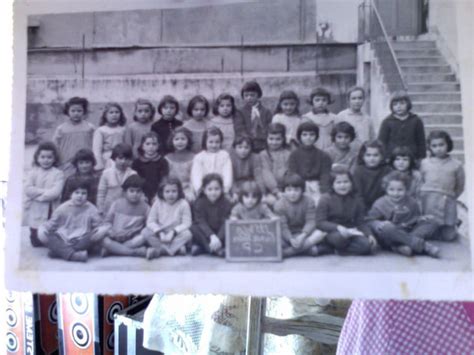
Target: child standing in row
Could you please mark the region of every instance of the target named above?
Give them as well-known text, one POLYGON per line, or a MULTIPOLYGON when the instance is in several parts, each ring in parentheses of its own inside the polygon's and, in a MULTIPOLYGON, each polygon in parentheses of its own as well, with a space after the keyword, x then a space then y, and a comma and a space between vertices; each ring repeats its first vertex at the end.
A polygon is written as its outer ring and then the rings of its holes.
POLYGON ((319 128, 315 123, 307 121, 301 124, 298 128, 297 135, 300 146, 292 152, 289 158, 288 167, 289 172, 297 174, 303 178, 306 184, 305 191, 313 200, 317 206, 321 193, 329 192, 330 184, 330 173, 332 162, 328 154, 316 147, 315 144, 318 140, 319 136, 319 128))
POLYGON ((145 247, 144 239, 140 234, 144 228, 147 216, 150 209, 148 205, 143 198, 143 192, 144 180, 137 175, 131 175, 122 183, 123 197, 121 197, 112 204, 100 228, 101 232, 104 236, 102 247, 101 256, 114 255, 144 257, 146 256, 147 248, 145 247))
POLYGON ((289 90, 281 92, 275 113, 272 119, 272 123, 276 123, 281 124, 285 127, 286 131, 286 140, 287 144, 293 147, 297 147, 298 145, 297 132, 298 126, 302 123, 302 119, 299 110, 299 99, 297 95, 294 91, 289 90))
POLYGON ((239 133, 242 133, 237 130, 236 122, 242 119, 236 117, 241 114, 236 110, 234 98, 230 94, 224 93, 217 97, 213 107, 213 111, 214 117, 210 121, 210 126, 213 126, 219 128, 223 135, 222 145, 222 149, 229 151, 232 147, 232 145, 236 135, 239 133))
POLYGON ((191 184, 191 172, 193 160, 195 155, 191 150, 193 145, 192 134, 186 127, 179 127, 173 131, 170 137, 170 141, 168 142, 171 147, 172 152, 165 156, 169 166, 169 175, 177 177, 181 182, 183 191, 187 201, 193 201, 195 197, 191 184))
POLYGON ((189 103, 187 108, 187 112, 189 119, 185 121, 183 126, 189 130, 192 134, 192 143, 191 151, 196 154, 200 152, 202 148, 202 138, 205 132, 208 127, 209 122, 208 118, 209 110, 209 102, 205 97, 201 95, 197 95, 192 98, 189 103))
POLYGON ((113 147, 124 142, 126 118, 120 105, 116 103, 108 103, 105 107, 100 122, 100 127, 95 130, 93 138, 93 150, 96 160, 95 170, 100 171, 106 168, 110 167, 111 163, 110 159, 113 147))
POLYGON ((70 261, 85 262, 88 260, 88 253, 91 249, 100 244, 103 237, 99 232, 98 228, 101 222, 100 216, 96 207, 86 199, 90 188, 90 181, 78 179, 71 185, 72 192, 69 200, 59 206, 53 213, 50 219, 42 224, 38 232, 39 241, 48 247, 49 251, 48 257, 57 258, 70 261))
POLYGON ((201 183, 202 187, 199 196, 193 204, 193 209, 194 222, 191 228, 194 244, 190 253, 194 256, 204 253, 215 255, 221 257, 225 257, 225 221, 229 218, 232 208, 232 203, 225 197, 224 190, 224 184, 221 176, 215 173, 211 173, 204 176, 201 183))
POLYGON ((166 154, 170 152, 166 144, 172 131, 184 123, 176 118, 179 112, 179 104, 176 98, 170 95, 165 95, 161 100, 157 108, 158 112, 161 116, 159 120, 152 124, 151 130, 156 133, 159 139, 160 147, 160 154, 164 156, 166 154))
POLYGON ((416 161, 415 157, 409 148, 405 146, 401 146, 394 149, 390 158, 390 165, 393 169, 402 173, 405 175, 409 184, 408 195, 414 198, 418 198, 422 181, 422 177, 420 172, 416 168, 416 161))
POLYGON ((124 142, 132 147, 135 159, 139 156, 138 149, 140 146, 143 136, 151 130, 151 128, 155 114, 155 109, 152 103, 148 100, 142 99, 138 99, 135 103, 133 122, 128 125, 125 130, 124 138, 124 142))
POLYGON ((244 105, 240 110, 241 115, 236 116, 235 126, 238 135, 247 134, 252 138, 253 144, 253 151, 257 153, 261 151, 265 148, 266 139, 268 127, 272 120, 272 116, 271 111, 261 104, 261 100, 263 93, 259 84, 255 81, 251 81, 244 84, 241 90, 241 97, 244 101, 244 105))
POLYGON ((157 193, 158 197, 153 204, 147 219, 146 227, 141 233, 150 247, 147 251, 147 259, 152 259, 164 255, 175 256, 178 252, 181 256, 186 254, 186 244, 190 242, 192 238, 190 230, 192 222, 191 210, 188 203, 185 199, 180 181, 176 178, 172 177, 166 177, 160 185, 157 193))
POLYGON ((64 171, 66 176, 72 175, 73 171, 71 161, 79 149, 89 149, 92 147, 93 137, 95 126, 85 120, 87 116, 88 112, 89 103, 87 99, 79 97, 73 97, 66 102, 63 113, 68 117, 68 120, 57 127, 53 136, 53 141, 57 148, 59 153, 59 168, 64 171))
POLYGON ((426 146, 424 125, 421 118, 411 112, 412 104, 408 95, 404 92, 397 92, 393 94, 390 103, 390 109, 392 113, 384 119, 380 128, 378 139, 383 143, 387 156, 390 156, 393 150, 398 146, 407 146, 413 153, 418 161, 422 159, 426 156, 426 146))
POLYGON ((133 161, 132 168, 137 174, 145 180, 145 182, 143 190, 149 204, 151 205, 156 194, 159 186, 163 178, 169 174, 169 165, 167 160, 159 153, 160 149, 160 144, 159 139, 155 132, 149 132, 142 136, 142 141, 138 151, 139 155, 138 158, 133 161))
POLYGON ((383 187, 385 191, 385 195, 377 200, 369 211, 368 216, 373 231, 381 245, 385 248, 406 256, 410 256, 414 253, 419 254, 425 254, 437 258, 440 252, 438 247, 424 240, 428 239, 432 239, 438 227, 438 223, 429 216, 422 216, 417 201, 407 194, 408 188, 408 181, 405 175, 397 171, 393 171, 383 178, 383 187))
POLYGON ((311 111, 303 115, 303 120, 309 120, 318 126, 320 134, 319 135, 319 139, 316 144, 319 149, 324 150, 331 146, 331 137, 330 135, 336 121, 336 116, 328 110, 328 105, 332 103, 331 94, 325 88, 315 88, 311 93, 309 103, 312 107, 311 111))
POLYGON ((283 192, 282 197, 274 204, 274 213, 281 218, 281 224, 283 248, 283 256, 287 257, 305 254, 308 254, 313 256, 326 254, 332 250, 325 245, 320 243, 324 240, 325 234, 316 228, 315 209, 315 205, 312 199, 304 194, 305 190, 305 182, 298 174, 288 174, 284 179, 282 188, 283 192))
POLYGON ((76 154, 72 160, 72 164, 75 168, 75 173, 66 179, 62 193, 61 202, 62 203, 70 199, 70 195, 72 192, 71 187, 72 181, 76 179, 84 179, 90 181, 90 190, 88 194, 88 200, 95 205, 97 200, 97 192, 98 188, 99 178, 98 174, 94 171, 94 167, 96 163, 94 155, 92 151, 88 149, 80 149, 76 154))
POLYGON ((45 142, 40 144, 35 152, 33 160, 33 166, 26 179, 25 193, 26 197, 24 208, 25 212, 25 221, 30 229, 30 239, 32 246, 37 247, 43 245, 38 238, 38 230, 39 226, 50 218, 53 211, 59 204, 61 193, 64 183, 64 174, 56 167, 58 163, 58 153, 55 145, 50 142, 45 142))
POLYGON ((332 160, 333 166, 342 166, 346 168, 350 171, 353 171, 355 167, 357 159, 357 154, 358 150, 354 149, 353 143, 356 136, 354 127, 350 124, 344 121, 336 123, 331 132, 331 138, 333 145, 326 150, 326 152, 332 160))
POLYGON ((421 193, 420 194, 422 209, 424 215, 432 216, 440 226, 437 232, 437 238, 444 241, 452 241, 458 238, 458 234, 456 227, 458 223, 457 212, 457 200, 464 191, 465 181, 465 175, 463 167, 461 163, 449 154, 453 148, 453 142, 449 134, 444 131, 432 131, 428 137, 428 145, 431 156, 422 161, 420 170, 422 177, 421 193))
POLYGON ((222 148, 222 144, 224 137, 222 131, 216 127, 212 126, 204 133, 202 145, 203 150, 194 157, 191 170, 191 183, 196 195, 200 194, 201 189, 204 176, 213 173, 219 174, 223 180, 224 193, 229 194, 233 184, 233 175, 232 162, 228 152, 222 148))
POLYGON ((111 158, 114 163, 111 167, 104 170, 99 181, 97 200, 97 207, 102 216, 106 215, 112 203, 122 196, 122 185, 128 177, 137 173, 133 170, 130 167, 132 163, 133 156, 132 149, 129 145, 123 144, 118 144, 113 148, 111 158))
POLYGON ((337 119, 338 122, 344 121, 349 123, 354 127, 356 134, 353 144, 355 149, 358 150, 365 141, 375 139, 370 117, 361 111, 365 100, 365 91, 362 87, 356 86, 349 89, 347 93, 347 98, 349 103, 349 107, 338 114, 337 119))

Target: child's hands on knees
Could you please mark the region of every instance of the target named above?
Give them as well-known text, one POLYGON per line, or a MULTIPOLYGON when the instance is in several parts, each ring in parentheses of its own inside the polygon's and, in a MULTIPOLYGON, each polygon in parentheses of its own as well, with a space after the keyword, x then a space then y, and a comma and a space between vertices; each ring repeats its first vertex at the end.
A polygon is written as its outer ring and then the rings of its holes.
POLYGON ((343 237, 348 238, 351 236, 351 232, 350 229, 340 225, 337 228, 337 230, 343 237))
POLYGON ((364 236, 364 235, 359 229, 355 228, 349 228, 348 230, 350 234, 350 235, 355 236, 364 236))
POLYGON ((210 236, 210 243, 209 245, 211 252, 215 252, 220 249, 222 248, 222 243, 218 237, 214 234, 210 236))

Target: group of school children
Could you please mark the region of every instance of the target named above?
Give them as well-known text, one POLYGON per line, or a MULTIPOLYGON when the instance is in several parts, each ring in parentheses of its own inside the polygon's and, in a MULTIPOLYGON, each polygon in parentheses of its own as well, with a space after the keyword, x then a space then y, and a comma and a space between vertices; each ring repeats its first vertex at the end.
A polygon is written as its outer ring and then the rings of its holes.
POLYGON ((354 87, 347 93, 349 107, 336 115, 327 110, 332 96, 325 88, 315 88, 310 94, 311 111, 301 116, 299 110, 300 99, 294 91, 282 92, 274 114, 262 104, 262 89, 256 81, 244 83, 241 92, 243 107, 237 108, 232 95, 220 94, 211 109, 208 100, 199 94, 188 103, 186 119, 182 119, 178 101, 172 96, 164 96, 157 107, 159 119, 155 120, 155 107, 150 101, 139 99, 135 104, 133 121, 128 124, 121 106, 115 102, 105 105, 98 129, 87 121, 88 100, 77 96, 65 102, 64 113, 68 119, 55 130, 53 141, 39 144, 26 181, 25 219, 30 229, 30 242, 35 247, 48 247, 50 257, 73 261, 87 261, 90 253, 144 257, 151 259, 163 256, 210 254, 225 257, 225 220, 275 219, 280 221, 283 253, 285 257, 300 255, 320 256, 325 254, 352 255, 371 255, 381 248, 407 256, 418 254, 440 257, 440 248, 429 240, 453 241, 458 238, 457 200, 464 188, 463 164, 449 155, 454 146, 451 137, 445 131, 431 131, 426 140, 423 121, 411 111, 411 99, 404 93, 395 93, 390 104, 391 114, 383 120, 376 140, 371 119, 362 112, 366 92, 360 87, 354 87))

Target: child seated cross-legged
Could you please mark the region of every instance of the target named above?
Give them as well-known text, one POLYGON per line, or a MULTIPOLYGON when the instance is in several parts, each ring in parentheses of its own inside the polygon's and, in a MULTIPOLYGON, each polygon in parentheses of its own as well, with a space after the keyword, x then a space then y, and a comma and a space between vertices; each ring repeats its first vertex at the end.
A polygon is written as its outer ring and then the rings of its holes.
POLYGON ((164 255, 173 256, 178 254, 182 255, 186 255, 186 244, 191 241, 192 237, 190 229, 192 222, 191 209, 188 203, 185 199, 180 180, 174 176, 164 177, 159 187, 157 194, 157 198, 152 206, 147 219, 146 226, 142 233, 143 236, 150 247, 147 251, 146 255, 148 259, 153 259, 164 255))
POLYGON ((326 234, 316 228, 315 209, 315 205, 312 199, 304 194, 305 190, 305 182, 298 174, 289 174, 285 176, 283 183, 283 193, 281 198, 274 204, 274 213, 281 218, 281 222, 283 253, 284 257, 306 254, 314 256, 326 254, 332 252, 332 248, 330 248, 324 243, 321 244, 326 234))
POLYGON ((278 218, 262 200, 262 192, 258 184, 254 181, 249 180, 242 183, 239 189, 238 203, 232 208, 230 219, 233 220, 249 220, 272 219, 276 219, 278 218))
POLYGON ((335 166, 331 172, 331 190, 328 194, 324 194, 321 198, 316 210, 316 222, 319 230, 329 233, 325 239, 328 244, 335 249, 339 255, 367 255, 375 251, 377 244, 375 239, 371 234, 370 228, 365 223, 365 209, 363 201, 361 197, 355 194, 351 175, 348 169, 342 166, 335 166))
POLYGON ((122 183, 123 196, 114 202, 111 206, 100 229, 105 236, 102 243, 102 249, 101 254, 103 257, 109 255, 115 255, 145 257, 147 249, 145 246, 145 239, 141 236, 141 232, 145 226, 146 219, 150 208, 143 198, 143 194, 144 180, 137 175, 131 175, 122 183))
POLYGON ((439 223, 431 216, 422 216, 419 205, 416 200, 408 195, 409 182, 404 174, 397 171, 393 171, 383 178, 383 186, 385 190, 385 195, 377 200, 368 213, 368 220, 372 230, 382 247, 400 254, 407 256, 414 254, 425 254, 437 258, 440 252, 438 247, 424 240, 432 239, 434 235, 439 227, 439 223))
POLYGON ((225 221, 228 219, 232 209, 232 204, 225 196, 223 179, 219 174, 211 173, 204 176, 200 195, 193 204, 193 209, 194 221, 191 230, 193 237, 193 244, 191 254, 194 256, 204 253, 224 257, 225 255, 225 221))
POLYGON ((38 231, 38 236, 41 242, 48 247, 50 251, 48 255, 52 258, 59 258, 69 261, 86 262, 88 259, 88 253, 93 247, 98 246, 103 238, 98 228, 101 222, 101 218, 96 207, 86 199, 91 187, 89 180, 80 179, 76 179, 72 182, 70 199, 59 206, 53 213, 51 218, 46 222, 41 225, 38 231))

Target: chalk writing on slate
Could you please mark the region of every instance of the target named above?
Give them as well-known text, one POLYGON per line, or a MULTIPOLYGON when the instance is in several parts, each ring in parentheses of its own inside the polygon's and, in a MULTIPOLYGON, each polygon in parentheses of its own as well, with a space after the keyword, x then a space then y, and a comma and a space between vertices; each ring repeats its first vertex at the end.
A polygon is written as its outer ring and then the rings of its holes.
POLYGON ((282 256, 280 220, 254 220, 238 221, 228 220, 226 223, 226 260, 233 262, 262 261, 282 261, 282 256))

